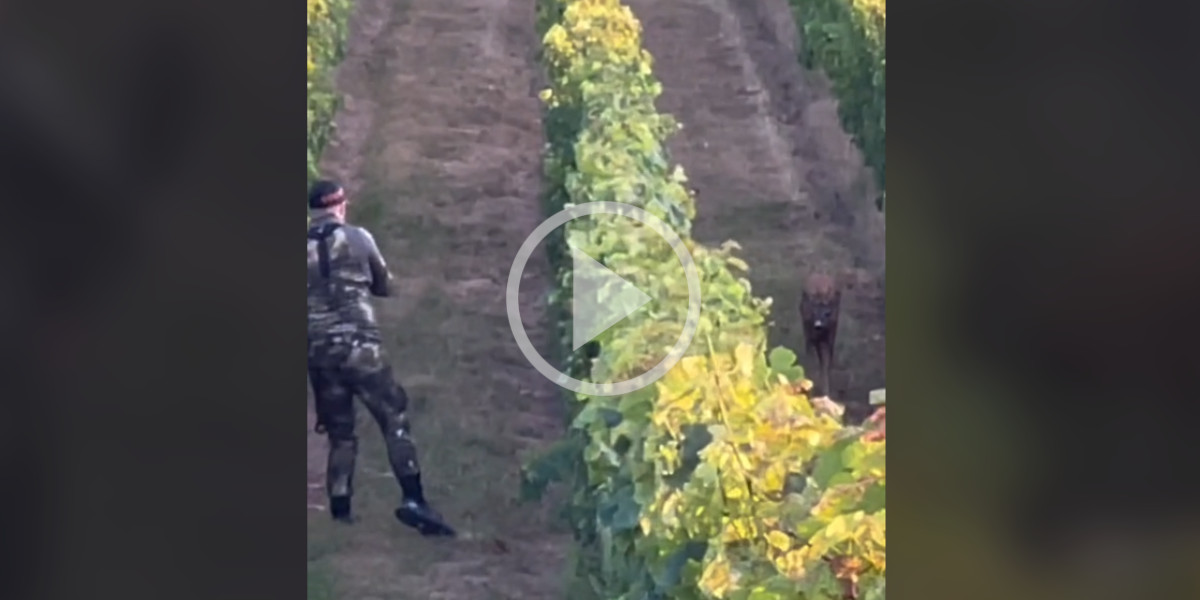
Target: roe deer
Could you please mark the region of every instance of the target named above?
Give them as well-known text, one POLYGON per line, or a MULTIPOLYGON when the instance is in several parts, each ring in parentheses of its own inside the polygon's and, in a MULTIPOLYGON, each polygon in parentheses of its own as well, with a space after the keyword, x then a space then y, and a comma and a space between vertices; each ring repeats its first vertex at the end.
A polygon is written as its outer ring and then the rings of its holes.
POLYGON ((805 345, 808 356, 817 355, 820 373, 820 389, 827 397, 831 392, 830 370, 833 364, 834 350, 838 321, 841 292, 833 278, 823 273, 814 273, 807 278, 801 295, 800 308, 805 338, 805 345))

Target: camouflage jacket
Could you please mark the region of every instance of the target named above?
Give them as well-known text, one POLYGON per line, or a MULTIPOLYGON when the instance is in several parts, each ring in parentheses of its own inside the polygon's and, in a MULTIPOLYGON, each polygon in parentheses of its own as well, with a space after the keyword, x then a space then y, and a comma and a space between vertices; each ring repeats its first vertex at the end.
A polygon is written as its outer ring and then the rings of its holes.
POLYGON ((328 211, 315 211, 308 231, 307 254, 307 283, 308 337, 310 342, 333 336, 356 334, 378 339, 378 325, 374 311, 369 301, 370 296, 389 297, 391 275, 371 234, 363 228, 343 223, 328 211))

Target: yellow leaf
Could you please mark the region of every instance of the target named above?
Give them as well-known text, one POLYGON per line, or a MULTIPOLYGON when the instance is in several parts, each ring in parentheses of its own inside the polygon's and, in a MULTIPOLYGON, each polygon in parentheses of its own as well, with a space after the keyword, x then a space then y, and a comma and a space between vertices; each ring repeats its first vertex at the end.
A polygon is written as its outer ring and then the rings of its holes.
POLYGON ((854 539, 866 539, 870 534, 871 523, 869 522, 858 524, 854 529, 852 534, 850 537, 854 539))
POLYGON ((658 448, 662 460, 668 468, 674 469, 679 463, 679 453, 673 444, 664 444, 658 448))
POLYGON ((730 521, 727 528, 726 535, 735 540, 746 540, 756 537, 757 529, 753 521, 745 518, 740 518, 730 521))
POLYGON ((719 557, 707 564, 698 583, 700 588, 708 594, 718 599, 724 598, 733 585, 733 576, 728 561, 723 557, 719 557))
POLYGON ((886 547, 886 534, 884 524, 878 519, 874 518, 869 521, 869 538, 872 542, 880 547, 886 547))
POLYGON ((678 517, 677 512, 682 496, 677 492, 671 492, 663 502, 661 516, 663 523, 670 527, 674 527, 678 525, 678 517))
POLYGON ((726 354, 714 354, 712 357, 712 365, 713 371, 720 373, 726 373, 732 370, 736 366, 734 361, 726 354))
POLYGON ((812 447, 817 448, 822 446, 822 439, 823 437, 820 432, 810 429, 808 429, 802 433, 802 438, 805 442, 807 444, 812 447))
POLYGON ((824 543, 826 547, 831 547, 851 536, 851 529, 846 515, 838 515, 832 519, 818 535, 824 543))
POLYGON ((683 358, 678 364, 677 369, 672 369, 672 373, 678 370, 680 379, 684 380, 698 378, 698 376, 704 372, 707 366, 707 358, 703 356, 691 356, 683 358))
POLYGON ((738 345, 735 351, 735 358, 738 370, 743 376, 748 377, 753 374, 754 362, 754 347, 748 344, 743 343, 738 345))
POLYGON ((780 463, 775 463, 768 467, 763 479, 763 491, 767 493, 777 493, 783 490, 787 473, 784 465, 780 463))
POLYGON ((780 556, 774 560, 776 566, 782 574, 791 579, 796 580, 803 578, 807 572, 804 564, 805 558, 803 551, 798 550, 794 550, 780 556))
POLYGON ((770 532, 767 536, 767 540, 770 545, 780 551, 788 551, 791 547, 791 540, 789 536, 781 531, 776 530, 770 532))

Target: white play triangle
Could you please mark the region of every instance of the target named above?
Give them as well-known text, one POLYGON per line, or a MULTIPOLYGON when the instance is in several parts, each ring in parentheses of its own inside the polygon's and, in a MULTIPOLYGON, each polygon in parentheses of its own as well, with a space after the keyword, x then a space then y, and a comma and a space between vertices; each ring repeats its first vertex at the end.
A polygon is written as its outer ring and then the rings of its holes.
POLYGON ((651 301, 649 296, 611 270, 578 249, 571 247, 573 261, 572 318, 573 350, 576 350, 651 301), (599 293, 600 289, 606 289, 606 299, 601 307, 599 293))

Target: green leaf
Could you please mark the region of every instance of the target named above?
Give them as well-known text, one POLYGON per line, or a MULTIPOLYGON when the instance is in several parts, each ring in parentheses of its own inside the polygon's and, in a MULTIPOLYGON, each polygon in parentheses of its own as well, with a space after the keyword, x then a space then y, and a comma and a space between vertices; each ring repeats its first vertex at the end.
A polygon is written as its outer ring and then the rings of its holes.
POLYGON ((803 579, 800 586, 800 590, 804 598, 842 598, 842 587, 827 564, 821 563, 803 579))
POLYGON ((588 429, 592 422, 599 418, 599 407, 594 403, 588 403, 585 404, 570 425, 571 429, 579 429, 584 430, 588 429))
POLYGON ((778 373, 784 376, 790 381, 795 381, 803 378, 804 374, 803 368, 797 365, 797 355, 791 350, 784 347, 776 347, 770 351, 767 361, 771 371, 778 373))
POLYGON ((864 494, 861 505, 863 510, 869 514, 877 512, 886 508, 886 488, 882 485, 876 484, 868 487, 864 494))
POLYGON ((831 487, 845 485, 851 485, 857 482, 855 478, 851 473, 842 470, 831 477, 826 487, 831 487))
POLYGON ((574 467, 582 450, 579 438, 572 436, 561 440, 557 442, 544 452, 531 461, 522 469, 523 473, 520 498, 525 501, 537 500, 541 498, 549 484, 554 482, 563 481, 574 467))
POLYGON ((603 504, 599 514, 601 524, 610 528, 615 532, 631 530, 637 526, 641 515, 641 507, 634 498, 634 488, 630 485, 625 485, 612 494, 603 504))
POLYGON ((883 577, 877 577, 872 581, 861 586, 859 590, 862 600, 885 600, 885 591, 886 583, 883 577))
POLYGON ((861 467, 867 455, 867 449, 860 443, 851 443, 844 448, 840 459, 847 469, 856 469, 861 467))
POLYGON ((625 419, 642 422, 648 419, 648 415, 654 406, 654 401, 657 395, 654 386, 648 386, 641 389, 622 396, 618 404, 617 409, 623 414, 625 419))
POLYGON ((839 473, 843 472, 845 468, 843 460, 843 452, 845 447, 849 445, 850 440, 843 440, 838 442, 819 456, 815 467, 812 476, 816 484, 821 487, 825 487, 829 485, 832 478, 839 473))
POLYGON ((671 553, 665 563, 663 568, 655 577, 656 584, 664 591, 668 591, 681 583, 683 571, 690 561, 699 562, 704 558, 708 546, 707 542, 690 542, 681 546, 671 553))
POLYGON ((598 411, 600 417, 608 428, 613 428, 621 424, 625 417, 618 411, 610 408, 602 408, 598 411))
POLYGON ((774 592, 766 590, 765 588, 756 588, 750 592, 749 596, 747 596, 747 600, 782 600, 782 596, 774 592))

